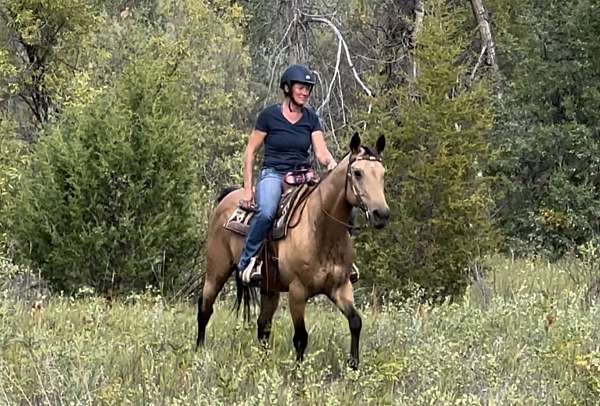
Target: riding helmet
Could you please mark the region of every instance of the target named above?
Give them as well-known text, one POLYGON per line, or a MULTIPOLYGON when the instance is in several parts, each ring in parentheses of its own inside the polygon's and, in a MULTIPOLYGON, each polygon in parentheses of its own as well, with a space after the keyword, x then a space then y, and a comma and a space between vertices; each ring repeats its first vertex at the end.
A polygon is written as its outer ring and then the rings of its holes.
POLYGON ((306 67, 302 65, 295 64, 288 67, 283 74, 280 81, 280 88, 285 91, 285 85, 287 85, 290 90, 293 84, 294 83, 300 83, 312 86, 314 86, 315 82, 315 78, 313 73, 306 67))

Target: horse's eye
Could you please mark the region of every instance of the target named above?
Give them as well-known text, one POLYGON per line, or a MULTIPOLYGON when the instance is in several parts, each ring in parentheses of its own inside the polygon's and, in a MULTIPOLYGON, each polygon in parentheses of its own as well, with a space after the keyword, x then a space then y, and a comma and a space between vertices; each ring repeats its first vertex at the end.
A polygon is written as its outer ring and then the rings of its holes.
POLYGON ((358 179, 360 179, 361 178, 363 174, 361 170, 357 169, 356 168, 353 172, 354 176, 358 179))

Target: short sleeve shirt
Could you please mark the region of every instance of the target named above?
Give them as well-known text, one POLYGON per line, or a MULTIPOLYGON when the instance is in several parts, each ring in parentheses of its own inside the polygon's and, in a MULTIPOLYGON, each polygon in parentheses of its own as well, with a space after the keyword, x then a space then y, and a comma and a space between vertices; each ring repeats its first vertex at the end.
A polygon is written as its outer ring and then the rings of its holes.
POLYGON ((309 150, 312 139, 311 137, 313 132, 323 130, 318 115, 310 108, 304 106, 302 118, 297 122, 292 124, 283 116, 281 104, 275 104, 264 109, 259 115, 254 129, 265 132, 263 167, 276 169, 278 171, 288 171, 308 166, 309 150))

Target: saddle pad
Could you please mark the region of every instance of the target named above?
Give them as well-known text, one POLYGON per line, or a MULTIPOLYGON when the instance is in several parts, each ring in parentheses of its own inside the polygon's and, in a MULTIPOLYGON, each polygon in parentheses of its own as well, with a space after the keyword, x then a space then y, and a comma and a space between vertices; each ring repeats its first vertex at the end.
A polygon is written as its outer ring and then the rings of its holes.
MULTIPOLYGON (((284 238, 287 234, 287 230, 289 222, 296 207, 306 193, 310 192, 310 187, 306 184, 292 188, 282 196, 277 212, 277 216, 272 227, 272 239, 276 240, 284 238)), ((240 235, 246 235, 249 229, 251 220, 255 212, 245 210, 240 207, 237 207, 224 225, 225 228, 240 235)))

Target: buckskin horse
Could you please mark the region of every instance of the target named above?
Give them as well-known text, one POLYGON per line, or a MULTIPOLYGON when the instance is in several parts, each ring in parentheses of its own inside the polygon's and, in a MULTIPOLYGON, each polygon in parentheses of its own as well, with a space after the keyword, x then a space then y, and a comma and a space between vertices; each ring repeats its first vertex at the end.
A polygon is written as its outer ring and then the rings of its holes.
MULTIPOLYGON (((361 145, 360 137, 356 132, 349 143, 350 151, 333 170, 316 185, 297 212, 298 218, 294 228, 290 230, 285 238, 276 242, 278 265, 277 285, 269 292, 261 291, 260 312, 257 323, 259 340, 265 343, 269 340, 272 318, 278 306, 280 292, 288 292, 289 307, 295 331, 293 341, 298 361, 302 361, 308 342, 308 335, 304 321, 305 307, 308 299, 319 294, 324 294, 338 307, 348 320, 351 336, 350 365, 355 368, 359 365, 359 341, 362 324, 361 318, 354 304, 353 288, 349 277, 354 258, 354 250, 348 231, 348 223, 352 208, 357 207, 365 212, 370 224, 377 229, 383 228, 389 221, 389 210, 384 193, 384 168, 380 158, 385 146, 385 137, 379 136, 374 149, 361 145)), ((207 266, 202 294, 198 303, 198 325, 197 348, 204 343, 206 328, 213 310, 214 301, 227 280, 234 271, 244 243, 243 237, 226 230, 223 226, 238 205, 243 192, 240 188, 223 196, 214 212, 208 231, 207 250, 207 266)), ((236 275, 238 294, 238 310, 241 297, 247 298, 248 287, 242 285, 236 275)))

